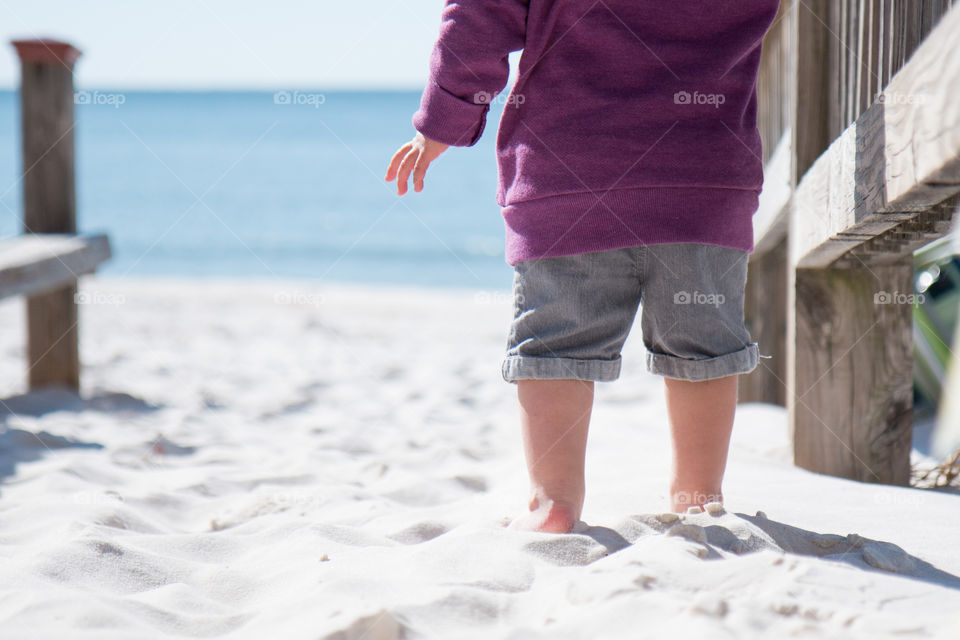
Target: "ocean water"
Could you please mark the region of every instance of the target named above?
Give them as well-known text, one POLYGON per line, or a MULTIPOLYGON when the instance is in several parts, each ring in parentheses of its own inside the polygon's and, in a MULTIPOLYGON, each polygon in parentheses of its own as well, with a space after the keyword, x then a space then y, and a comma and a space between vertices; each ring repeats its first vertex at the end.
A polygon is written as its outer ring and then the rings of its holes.
MULTIPOLYGON (((109 233, 115 256, 101 271, 112 275, 231 276, 254 278, 289 277, 328 281, 508 289, 512 272, 503 258, 504 225, 496 201, 495 131, 501 107, 493 106, 482 140, 472 148, 450 148, 429 170, 424 191, 399 197, 383 179, 390 156, 415 133, 409 120, 419 104, 419 92, 289 92, 278 97, 274 92, 144 92, 93 90, 79 93, 76 117, 78 223, 81 231, 109 233)), ((19 234, 21 209, 19 100, 15 91, 0 92, 0 234, 19 234)))

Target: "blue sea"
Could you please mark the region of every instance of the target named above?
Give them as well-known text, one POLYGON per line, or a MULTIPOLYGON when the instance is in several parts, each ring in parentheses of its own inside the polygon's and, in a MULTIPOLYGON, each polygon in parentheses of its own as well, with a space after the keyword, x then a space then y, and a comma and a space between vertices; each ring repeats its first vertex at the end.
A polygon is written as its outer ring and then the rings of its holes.
MULTIPOLYGON (((383 178, 390 156, 415 133, 410 120, 419 103, 419 92, 186 92, 84 91, 79 87, 76 121, 78 224, 82 232, 108 232, 115 256, 100 272, 112 275, 269 278, 302 278, 325 281, 482 288, 509 288, 512 270, 503 262, 504 227, 495 198, 497 182, 495 140, 501 106, 493 106, 483 138, 474 148, 451 148, 430 167, 424 191, 399 197, 383 178)), ((0 235, 20 233, 21 211, 19 98, 15 91, 0 91, 0 235)))

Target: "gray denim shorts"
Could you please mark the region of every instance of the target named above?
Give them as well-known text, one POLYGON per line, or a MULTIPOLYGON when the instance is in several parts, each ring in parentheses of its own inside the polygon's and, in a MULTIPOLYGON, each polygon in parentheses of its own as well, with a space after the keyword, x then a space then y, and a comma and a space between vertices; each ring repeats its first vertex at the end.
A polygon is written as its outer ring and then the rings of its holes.
POLYGON ((670 243, 519 262, 514 266, 514 315, 501 372, 508 383, 523 379, 569 379, 608 381, 620 377, 621 349, 641 308, 641 333, 647 352, 646 366, 649 372, 671 378, 697 381, 750 372, 757 366, 759 353, 743 321, 743 301, 747 270, 748 252, 706 244, 670 243))

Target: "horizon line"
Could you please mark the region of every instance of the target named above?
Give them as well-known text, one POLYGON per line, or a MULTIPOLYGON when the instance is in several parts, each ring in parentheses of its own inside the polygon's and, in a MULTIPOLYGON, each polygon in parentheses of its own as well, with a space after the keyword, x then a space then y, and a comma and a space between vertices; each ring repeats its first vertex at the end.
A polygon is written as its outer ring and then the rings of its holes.
MULTIPOLYGON (((112 86, 108 85, 90 86, 75 85, 75 91, 166 93, 238 93, 242 92, 255 93, 275 93, 285 91, 318 92, 358 92, 381 93, 393 92, 397 93, 416 92, 423 92, 423 86, 387 86, 365 85, 301 86, 290 85, 284 86, 224 86, 204 87, 192 85, 146 86, 112 86)), ((0 91, 7 92, 19 92, 19 85, 0 85, 0 91)))

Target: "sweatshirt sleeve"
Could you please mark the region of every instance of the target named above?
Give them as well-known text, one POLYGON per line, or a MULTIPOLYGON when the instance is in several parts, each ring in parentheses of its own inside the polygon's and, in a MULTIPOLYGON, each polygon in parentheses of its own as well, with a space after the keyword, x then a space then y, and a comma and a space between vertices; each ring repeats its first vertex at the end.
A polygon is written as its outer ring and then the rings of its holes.
POLYGON ((431 55, 429 81, 422 95, 420 107, 412 119, 414 127, 425 136, 451 146, 472 146, 479 140, 484 128, 490 101, 504 88, 509 76, 508 54, 524 47, 529 0, 447 0, 442 15, 440 33, 431 55))

